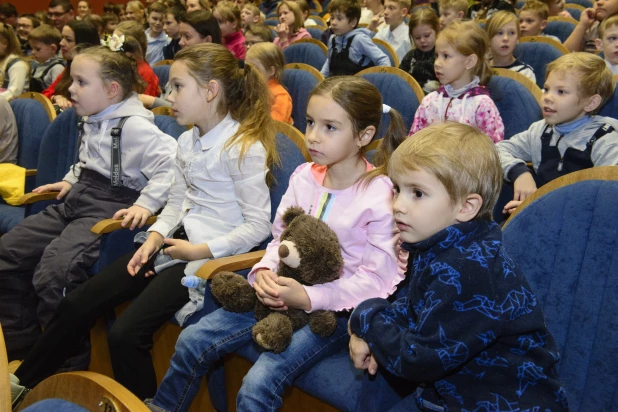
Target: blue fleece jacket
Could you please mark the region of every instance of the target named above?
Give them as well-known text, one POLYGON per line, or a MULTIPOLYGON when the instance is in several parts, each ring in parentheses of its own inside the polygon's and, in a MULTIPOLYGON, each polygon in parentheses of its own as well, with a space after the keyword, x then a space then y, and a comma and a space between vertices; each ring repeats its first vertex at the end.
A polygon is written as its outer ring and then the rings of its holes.
POLYGON ((327 78, 330 74, 330 59, 333 53, 332 44, 332 39, 335 38, 335 48, 340 52, 347 44, 348 40, 351 36, 355 36, 350 46, 349 58, 352 62, 357 64, 360 62, 363 66, 367 64, 371 61, 376 66, 391 66, 390 61, 387 55, 380 50, 373 42, 370 36, 370 31, 364 28, 359 28, 351 31, 342 36, 332 35, 327 43, 328 49, 328 56, 320 72, 327 78))

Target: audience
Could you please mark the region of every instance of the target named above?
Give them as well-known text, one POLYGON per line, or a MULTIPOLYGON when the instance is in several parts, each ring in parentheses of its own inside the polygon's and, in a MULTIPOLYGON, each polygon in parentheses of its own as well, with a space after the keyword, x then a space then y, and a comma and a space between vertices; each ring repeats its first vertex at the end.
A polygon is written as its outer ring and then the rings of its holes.
POLYGON ((241 13, 241 23, 243 31, 246 34, 247 29, 252 25, 260 23, 261 21, 260 11, 258 7, 250 3, 248 3, 242 6, 241 13))
MULTIPOLYGON (((159 82, 158 78, 154 73, 150 65, 145 60, 145 55, 144 50, 147 50, 147 37, 142 25, 135 21, 126 21, 119 24, 113 33, 119 37, 123 35, 132 37, 134 39, 139 43, 139 47, 132 47, 132 49, 126 52, 135 60, 137 68, 137 72, 146 83, 145 89, 143 93, 146 95, 156 97, 160 95, 159 82)), ((132 42, 127 44, 132 45, 132 42)))
POLYGON ((368 24, 367 29, 374 31, 378 31, 388 26, 384 21, 384 0, 364 0, 365 8, 364 6, 361 11, 361 17, 359 20, 359 24, 368 24))
POLYGON ((594 7, 585 9, 581 14, 580 20, 575 29, 563 44, 570 51, 584 51, 592 53, 596 53, 596 41, 599 37, 599 26, 602 21, 613 14, 618 12, 618 0, 598 0, 594 3, 594 7))
POLYGON ((145 32, 147 40, 146 59, 149 65, 153 65, 164 59, 164 54, 163 49, 169 44, 171 40, 164 31, 164 22, 166 7, 162 3, 154 2, 148 8, 147 22, 149 27, 145 32))
POLYGON ((15 117, 10 105, 6 99, 0 97, 0 163, 8 163, 15 164, 17 163, 18 149, 18 131, 15 117))
POLYGON ((80 20, 84 19, 92 13, 91 8, 89 1, 85 0, 80 0, 77 4, 77 14, 76 19, 80 20))
POLYGON ((387 42, 395 51, 400 62, 411 48, 411 44, 409 30, 404 20, 410 9, 411 4, 410 0, 385 0, 384 21, 389 26, 383 28, 378 31, 374 38, 387 42))
POLYGON ((30 79, 29 91, 41 93, 50 86, 61 75, 64 70, 64 61, 58 55, 60 48, 60 43, 62 40, 62 35, 55 27, 44 24, 31 31, 29 35, 29 41, 33 52, 32 54, 34 59, 38 64, 31 70, 30 79))
POLYGON ((412 13, 409 23, 409 35, 415 47, 407 53, 402 60, 399 68, 411 74, 423 89, 427 93, 433 92, 439 87, 439 83, 435 74, 434 66, 435 58, 435 44, 437 36, 439 32, 439 19, 433 9, 429 8, 419 8, 412 13))
POLYGON ((535 0, 527 0, 519 14, 520 26, 520 36, 543 36, 561 43, 560 39, 554 36, 543 33, 543 30, 547 27, 549 14, 547 5, 541 1, 535 0))

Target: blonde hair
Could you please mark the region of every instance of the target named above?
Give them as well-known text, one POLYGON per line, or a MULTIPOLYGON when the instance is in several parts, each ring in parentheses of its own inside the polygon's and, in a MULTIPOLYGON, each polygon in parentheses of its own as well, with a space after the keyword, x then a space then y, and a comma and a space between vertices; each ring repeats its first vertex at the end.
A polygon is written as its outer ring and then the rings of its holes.
POLYGON ((465 56, 476 55, 478 59, 476 64, 472 69, 472 74, 479 77, 481 86, 487 84, 491 76, 491 69, 486 58, 489 50, 489 39, 486 32, 474 21, 470 21, 462 22, 454 21, 443 29, 439 34, 438 39, 443 39, 459 53, 465 56))
POLYGON ((409 36, 411 40, 413 36, 412 31, 416 28, 423 25, 429 25, 434 31, 437 35, 439 32, 439 18, 433 9, 427 7, 423 7, 416 10, 411 14, 409 22, 409 36))
POLYGON ((256 23, 258 24, 253 24, 249 26, 249 27, 245 32, 245 34, 250 33, 261 38, 266 42, 273 42, 274 37, 270 28, 262 23, 256 23))
POLYGON ((535 0, 527 0, 522 8, 521 7, 520 13, 524 11, 528 11, 535 14, 543 20, 547 20, 549 13, 549 8, 547 4, 541 1, 535 0))
POLYGON ((404 175, 408 172, 422 169, 434 175, 443 185, 453 203, 464 200, 469 194, 477 194, 484 200, 474 220, 491 220, 493 209, 500 193, 503 177, 499 156, 494 143, 487 136, 477 129, 469 125, 453 122, 445 122, 427 127, 406 139, 392 154, 388 167, 388 176, 404 175))
POLYGON ((280 84, 283 73, 283 69, 285 62, 281 49, 272 43, 266 42, 262 42, 254 45, 247 50, 246 59, 255 59, 259 61, 264 68, 268 70, 273 66, 275 70, 272 78, 280 84))
POLYGON ((519 17, 514 13, 507 11, 502 10, 497 12, 492 15, 490 19, 486 23, 485 30, 487 33, 490 40, 507 24, 511 22, 515 22, 518 38, 520 33, 519 17))
POLYGON ((615 13, 603 20, 599 26, 599 37, 602 41, 606 30, 610 28, 618 25, 618 13, 615 13))
POLYGON ((130 36, 137 40, 142 50, 142 54, 138 56, 140 60, 144 60, 145 56, 144 54, 147 49, 147 40, 143 25, 133 20, 128 20, 122 22, 117 25, 114 31, 117 31, 122 34, 126 36, 130 36))
POLYGON ((230 1, 220 1, 212 12, 218 12, 223 20, 227 22, 236 23, 236 29, 239 30, 241 26, 241 20, 240 11, 234 3, 230 1))
POLYGON ((568 72, 572 72, 577 76, 579 83, 577 87, 578 93, 581 97, 589 97, 597 94, 601 96, 602 101, 598 108, 590 114, 596 114, 609 99, 613 96, 615 84, 613 80, 611 71, 607 67, 605 61, 600 57, 593 54, 582 52, 573 52, 559 58, 547 65, 546 74, 546 80, 551 72, 556 72, 563 75, 568 72))
POLYGON ((260 19, 260 23, 262 22, 261 13, 261 12, 258 7, 254 4, 252 3, 245 3, 242 8, 241 10, 242 12, 242 9, 248 9, 254 16, 258 16, 260 19))
POLYGON ((127 3, 125 9, 129 9, 134 13, 139 10, 141 13, 140 21, 142 24, 145 17, 145 8, 141 2, 137 0, 133 0, 128 2, 127 3))
MULTIPOLYGON (((408 11, 409 12, 412 6, 412 1, 410 0, 389 0, 398 3, 399 7, 407 9, 408 11)), ((386 0, 385 1, 386 3, 386 0)))
MULTIPOLYGON (((239 68, 238 61, 226 47, 218 44, 208 43, 204 43, 181 49, 175 56, 174 63, 183 62, 191 75, 201 85, 206 85, 214 79, 219 85, 223 96, 218 105, 217 112, 222 115, 229 113, 232 118, 240 123, 238 130, 225 144, 224 150, 238 144, 240 153, 239 160, 240 165, 247 151, 254 143, 261 142, 267 154, 267 165, 271 171, 273 166, 279 162, 275 141, 275 133, 274 124, 270 116, 269 91, 265 81, 259 72, 250 64, 245 64, 243 69, 239 68)), ((268 181, 272 181, 272 174, 269 172, 268 181)))
POLYGON ((440 13, 447 9, 454 9, 456 13, 461 12, 465 15, 468 10, 468 0, 439 0, 439 7, 440 13))
POLYGON ((21 46, 18 38, 14 30, 11 25, 5 24, 0 24, 0 40, 3 39, 7 44, 6 50, 4 56, 0 56, 0 59, 3 59, 12 54, 14 54, 18 56, 22 56, 21 50, 21 46))
POLYGON ((300 8, 294 1, 290 1, 284 0, 279 3, 276 9, 277 15, 279 16, 280 7, 287 6, 289 10, 293 13, 294 17, 294 23, 291 31, 294 33, 298 32, 303 26, 304 19, 300 8))

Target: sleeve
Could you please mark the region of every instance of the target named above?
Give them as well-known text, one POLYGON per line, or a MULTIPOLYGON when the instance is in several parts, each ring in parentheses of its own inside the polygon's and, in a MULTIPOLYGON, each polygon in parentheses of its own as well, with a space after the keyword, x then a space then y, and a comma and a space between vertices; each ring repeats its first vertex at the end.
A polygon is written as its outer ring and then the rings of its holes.
POLYGON ((514 136, 507 140, 500 141, 496 145, 498 152, 503 173, 505 180, 513 182, 520 175, 528 171, 525 163, 532 160, 532 143, 533 135, 531 128, 514 136))
POLYGON ((50 79, 50 84, 53 84, 59 77, 63 72, 65 68, 61 64, 57 64, 51 68, 49 72, 47 77, 50 79))
POLYGON ((388 57, 385 53, 381 51, 379 47, 373 43, 369 37, 364 35, 362 36, 356 36, 354 39, 354 43, 359 42, 358 46, 360 49, 362 54, 366 56, 373 62, 375 66, 391 66, 390 61, 388 57))
POLYGON ((432 101, 437 96, 437 92, 433 92, 428 95, 424 97, 415 114, 412 126, 409 135, 411 135, 423 129, 427 126, 428 122, 427 117, 427 112, 428 108, 432 101))
POLYGON ((27 62, 20 60, 12 65, 8 71, 9 83, 7 88, 4 92, 0 93, 0 97, 3 97, 8 100, 15 98, 22 94, 26 85, 29 73, 29 67, 27 62))
POLYGON ((292 105, 293 105, 291 97, 287 91, 279 89, 279 92, 273 93, 274 95, 273 104, 271 108, 271 117, 275 120, 280 121, 284 123, 289 123, 292 111, 292 105))
POLYGON ((66 74, 66 67, 50 86, 41 93, 50 99, 55 94, 55 90, 56 86, 64 75, 66 74))
POLYGON ((411 63, 413 54, 412 50, 405 55, 400 64, 399 68, 407 73, 411 73, 411 63))
POLYGON ((233 181, 236 197, 242 211, 244 222, 230 232, 225 235, 217 237, 207 242, 209 248, 214 258, 229 256, 248 251, 259 244, 268 237, 271 228, 270 217, 271 213, 270 192, 266 182, 266 177, 268 170, 266 163, 266 151, 260 143, 256 143, 249 148, 244 155, 241 162, 239 162, 240 152, 238 144, 226 150, 225 159, 226 166, 233 181))
POLYGON ((618 165, 618 132, 614 131, 595 142, 592 148, 591 155, 591 159, 595 167, 596 166, 613 166, 618 165))
POLYGON ((328 78, 330 74, 330 50, 329 48, 329 53, 327 58, 320 72, 325 77, 323 78, 328 78))
POLYGON ((536 77, 534 71, 532 67, 526 64, 525 67, 525 69, 521 71, 522 74, 535 83, 536 83, 536 77))
POLYGON ((504 139, 504 125, 498 110, 491 98, 487 96, 481 96, 483 97, 480 101, 475 113, 475 120, 477 127, 492 139, 496 143, 504 139))

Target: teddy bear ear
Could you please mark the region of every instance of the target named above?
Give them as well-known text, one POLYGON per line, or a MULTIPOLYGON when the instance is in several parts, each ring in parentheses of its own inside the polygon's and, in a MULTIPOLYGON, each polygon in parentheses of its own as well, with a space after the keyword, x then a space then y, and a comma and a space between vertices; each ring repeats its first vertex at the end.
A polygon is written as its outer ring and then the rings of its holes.
POLYGON ((305 210, 300 207, 296 206, 292 206, 287 209, 284 213, 282 219, 286 225, 287 226, 297 217, 305 214, 305 210))

